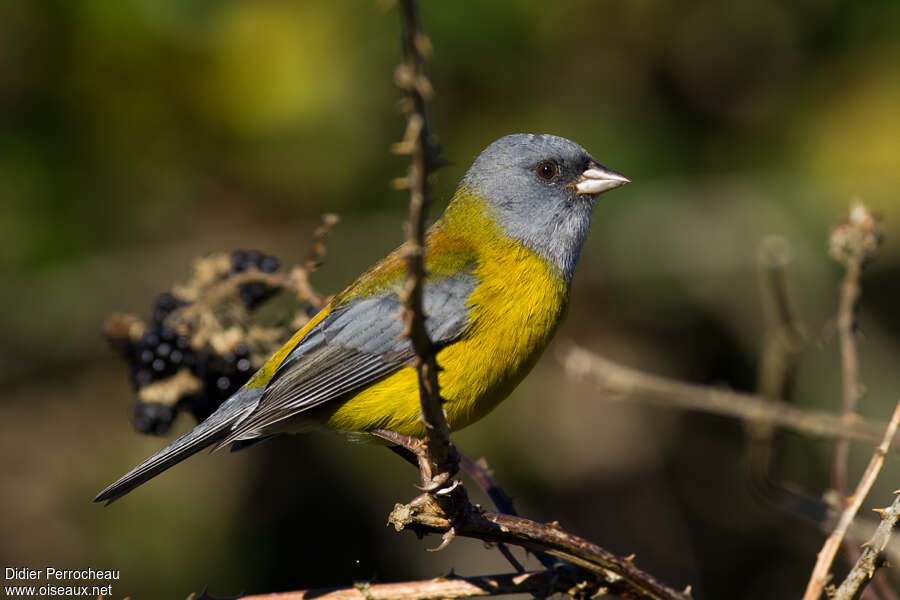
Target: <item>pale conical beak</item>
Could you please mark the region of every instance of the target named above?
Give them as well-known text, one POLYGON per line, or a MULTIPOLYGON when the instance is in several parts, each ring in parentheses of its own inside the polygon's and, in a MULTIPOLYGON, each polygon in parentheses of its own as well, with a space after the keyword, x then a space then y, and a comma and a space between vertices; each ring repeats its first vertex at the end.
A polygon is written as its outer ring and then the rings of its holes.
POLYGON ((631 182, 630 180, 619 173, 603 166, 596 162, 592 162, 575 183, 574 186, 578 194, 598 194, 621 186, 631 182))

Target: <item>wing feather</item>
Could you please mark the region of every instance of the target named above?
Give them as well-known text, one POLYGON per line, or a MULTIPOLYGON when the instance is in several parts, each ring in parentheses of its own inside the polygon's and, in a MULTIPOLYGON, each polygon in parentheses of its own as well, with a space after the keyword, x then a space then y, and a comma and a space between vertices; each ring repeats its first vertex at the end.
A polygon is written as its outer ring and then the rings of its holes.
MULTIPOLYGON (((414 356, 409 340, 403 335, 402 305, 396 292, 380 296, 352 299, 334 310, 309 332, 279 366, 255 409, 244 419, 238 422, 217 447, 262 436, 274 425, 324 403, 341 397, 392 373, 407 364, 414 356)), ((426 328, 435 343, 443 346, 455 342, 464 332, 469 313, 468 298, 476 284, 470 270, 433 282, 426 282, 423 298, 426 315, 426 328)))

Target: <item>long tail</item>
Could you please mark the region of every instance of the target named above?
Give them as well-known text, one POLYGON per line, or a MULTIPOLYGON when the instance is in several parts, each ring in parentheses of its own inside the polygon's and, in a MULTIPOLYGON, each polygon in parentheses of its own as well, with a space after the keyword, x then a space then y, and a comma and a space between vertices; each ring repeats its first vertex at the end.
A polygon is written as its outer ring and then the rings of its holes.
POLYGON ((218 408, 215 412, 189 432, 181 436, 169 445, 147 459, 102 491, 94 498, 94 502, 106 501, 107 505, 152 478, 176 464, 226 437, 234 425, 255 408, 262 394, 263 388, 246 389, 242 388, 218 408))

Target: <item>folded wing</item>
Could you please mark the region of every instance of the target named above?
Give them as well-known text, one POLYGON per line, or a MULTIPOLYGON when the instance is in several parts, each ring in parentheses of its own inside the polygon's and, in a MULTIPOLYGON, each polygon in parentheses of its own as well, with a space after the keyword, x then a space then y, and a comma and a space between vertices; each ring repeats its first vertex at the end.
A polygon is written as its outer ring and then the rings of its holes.
MULTIPOLYGON (((410 341, 403 335, 402 306, 397 293, 353 299, 334 309, 304 338, 279 366, 255 409, 237 423, 217 447, 262 436, 274 425, 324 403, 341 397, 392 373, 410 362, 414 355, 410 341)), ((426 283, 423 298, 427 332, 434 343, 441 347, 452 343, 462 336, 467 324, 469 312, 468 298, 477 283, 470 271, 426 283)))

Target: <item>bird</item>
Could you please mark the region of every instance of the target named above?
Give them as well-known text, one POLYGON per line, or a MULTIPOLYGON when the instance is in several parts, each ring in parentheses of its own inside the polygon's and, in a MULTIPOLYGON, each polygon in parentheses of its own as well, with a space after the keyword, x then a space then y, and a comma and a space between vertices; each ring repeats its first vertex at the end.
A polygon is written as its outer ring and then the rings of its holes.
MULTIPOLYGON (((581 145, 556 135, 519 133, 505 136, 488 145, 476 158, 459 183, 445 211, 426 232, 423 301, 426 330, 436 349, 440 390, 448 426, 455 432, 483 417, 505 399, 535 365, 567 313, 573 275, 589 227, 597 195, 631 182, 628 178, 596 161, 581 145)), ((244 385, 205 420, 101 491, 93 501, 110 503, 179 462, 207 447, 238 449, 278 434, 326 428, 359 438, 375 430, 388 430, 404 436, 424 437, 412 344, 403 331, 401 289, 407 268, 402 248, 397 248, 365 271, 290 338, 244 385)))

